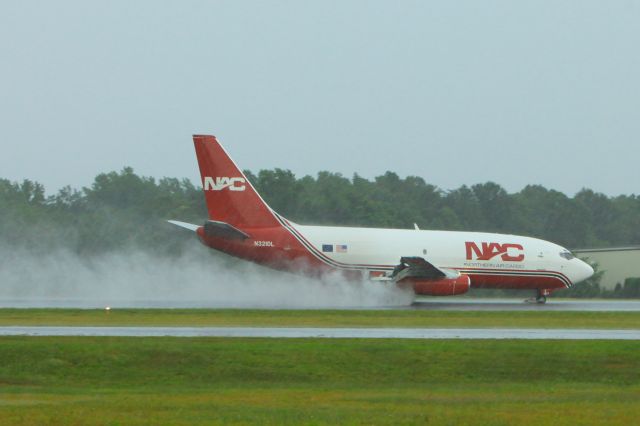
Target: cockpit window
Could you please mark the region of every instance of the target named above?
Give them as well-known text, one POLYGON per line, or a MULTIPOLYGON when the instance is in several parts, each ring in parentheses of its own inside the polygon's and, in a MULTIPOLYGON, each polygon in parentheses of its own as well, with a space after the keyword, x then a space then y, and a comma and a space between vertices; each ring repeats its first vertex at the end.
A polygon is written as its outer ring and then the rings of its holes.
POLYGON ((569 251, 567 250, 560 252, 560 256, 566 259, 566 260, 570 260, 575 258, 575 256, 569 251))

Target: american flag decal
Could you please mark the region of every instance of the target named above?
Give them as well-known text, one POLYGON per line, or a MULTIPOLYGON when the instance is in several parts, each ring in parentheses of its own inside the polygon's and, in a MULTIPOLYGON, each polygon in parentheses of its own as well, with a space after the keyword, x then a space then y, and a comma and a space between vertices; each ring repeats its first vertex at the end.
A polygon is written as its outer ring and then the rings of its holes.
POLYGON ((336 245, 336 252, 339 253, 347 253, 348 249, 347 245, 336 245))

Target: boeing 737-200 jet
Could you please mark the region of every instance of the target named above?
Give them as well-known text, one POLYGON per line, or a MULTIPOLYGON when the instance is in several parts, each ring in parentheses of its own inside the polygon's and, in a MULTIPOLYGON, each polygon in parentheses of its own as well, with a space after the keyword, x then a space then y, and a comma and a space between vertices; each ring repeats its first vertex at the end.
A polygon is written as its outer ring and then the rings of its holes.
POLYGON ((201 176, 209 219, 201 226, 177 221, 169 222, 196 232, 199 238, 205 245, 233 256, 277 269, 317 276, 338 271, 347 279, 370 279, 373 283, 381 281, 412 287, 416 294, 438 296, 462 295, 471 288, 535 289, 537 303, 546 303, 546 296, 556 289, 569 287, 594 275, 591 266, 573 256, 570 251, 554 243, 534 238, 503 234, 449 231, 434 231, 414 229, 389 229, 300 225, 286 219, 270 208, 213 135, 194 135, 193 139, 201 176))

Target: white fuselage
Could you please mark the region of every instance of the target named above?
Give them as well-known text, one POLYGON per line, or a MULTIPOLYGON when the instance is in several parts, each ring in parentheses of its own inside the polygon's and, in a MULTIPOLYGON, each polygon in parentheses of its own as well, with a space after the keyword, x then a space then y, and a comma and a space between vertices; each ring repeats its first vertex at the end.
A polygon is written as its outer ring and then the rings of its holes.
POLYGON ((583 280, 592 275, 593 271, 591 267, 577 258, 569 259, 560 255, 569 252, 565 248, 550 242, 534 238, 503 234, 471 232, 411 230, 293 225, 316 249, 337 263, 349 265, 368 265, 372 271, 393 268, 402 256, 418 256, 441 268, 455 269, 461 271, 503 270, 508 271, 545 271, 559 273, 569 278, 572 284, 583 280), (483 260, 483 242, 488 249, 493 244, 492 252, 486 253, 485 258, 497 253, 489 259, 483 260), (327 247, 332 245, 332 252, 323 251, 323 246, 327 247), (501 253, 499 246, 507 246, 505 254, 501 253), (343 246, 339 252, 335 249, 339 246, 343 246))

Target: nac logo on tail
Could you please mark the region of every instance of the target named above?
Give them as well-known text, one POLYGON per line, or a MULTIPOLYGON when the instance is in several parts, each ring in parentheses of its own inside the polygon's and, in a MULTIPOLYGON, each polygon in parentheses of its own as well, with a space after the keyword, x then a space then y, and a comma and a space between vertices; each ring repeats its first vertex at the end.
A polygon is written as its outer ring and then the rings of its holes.
POLYGON ((501 255, 501 259, 506 262, 522 262, 525 258, 523 245, 517 244, 513 244, 507 243, 503 244, 497 243, 490 243, 482 242, 480 247, 475 242, 466 242, 466 256, 467 260, 474 260, 474 254, 475 256, 475 260, 490 260, 499 255, 501 255))
POLYGON ((203 182, 204 190, 220 191, 227 188, 231 191, 244 191, 246 186, 245 185, 245 179, 238 177, 209 177, 207 176, 203 178, 203 182))

